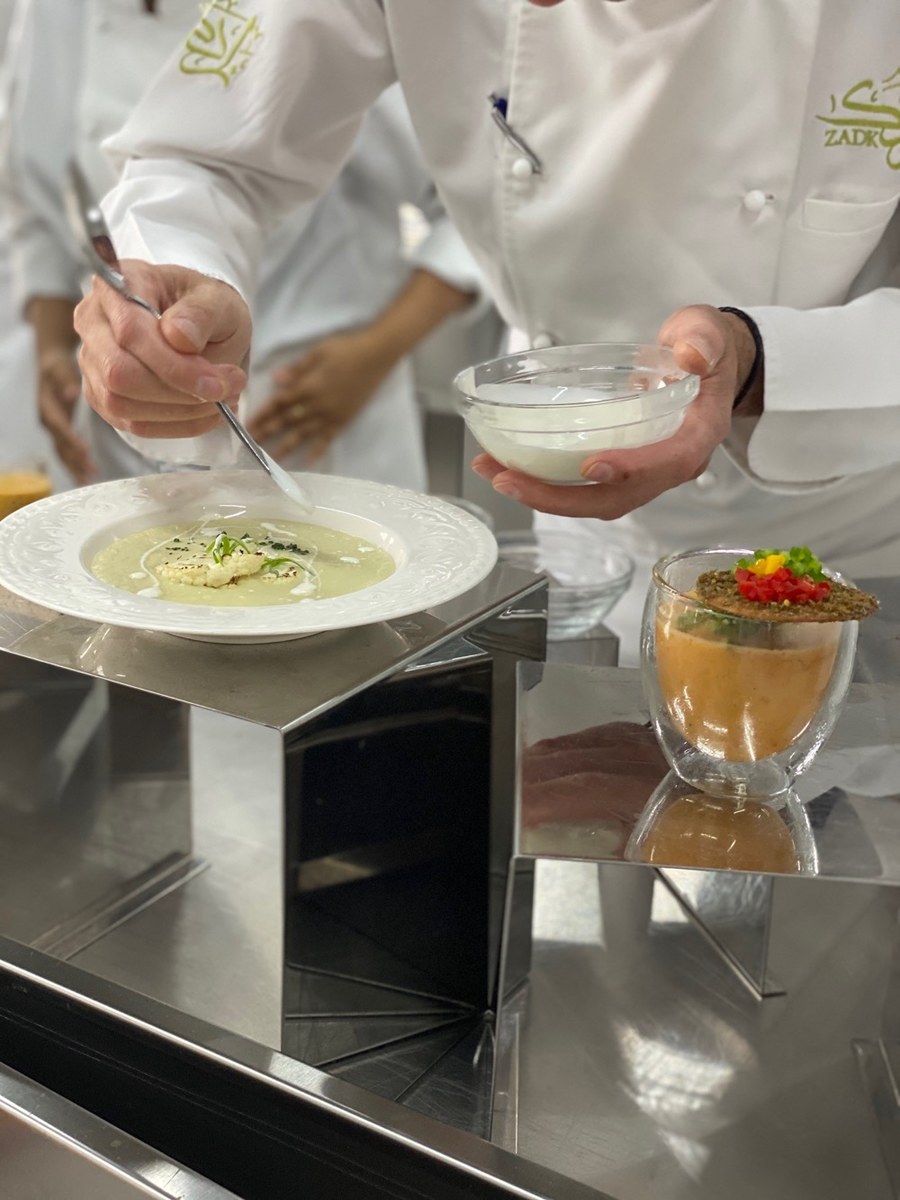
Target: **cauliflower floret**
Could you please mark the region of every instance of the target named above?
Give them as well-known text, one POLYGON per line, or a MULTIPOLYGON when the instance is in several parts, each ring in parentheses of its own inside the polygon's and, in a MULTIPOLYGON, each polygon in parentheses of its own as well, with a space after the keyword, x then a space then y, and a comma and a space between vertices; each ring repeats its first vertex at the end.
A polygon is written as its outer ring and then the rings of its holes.
POLYGON ((161 562, 157 568, 160 577, 171 582, 186 584, 192 586, 218 588, 259 573, 270 557, 261 551, 249 551, 238 550, 225 556, 218 563, 208 552, 191 553, 161 562))

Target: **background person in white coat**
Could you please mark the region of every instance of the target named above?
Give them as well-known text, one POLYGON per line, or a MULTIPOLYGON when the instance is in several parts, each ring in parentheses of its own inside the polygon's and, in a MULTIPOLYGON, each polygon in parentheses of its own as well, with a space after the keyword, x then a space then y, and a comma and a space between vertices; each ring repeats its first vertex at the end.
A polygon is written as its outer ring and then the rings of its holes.
MULTIPOLYGON (((354 142, 348 163, 320 201, 289 214, 269 238, 261 264, 255 304, 254 365, 245 398, 247 411, 256 414, 255 431, 294 467, 316 463, 319 469, 423 489, 427 480, 409 351, 445 318, 468 307, 480 281, 472 259, 438 207, 419 153, 398 87, 380 98, 354 142), (403 201, 418 203, 435 223, 410 262, 403 256, 398 209, 403 201)), ((17 211, 13 244, 19 299, 37 335, 40 368, 39 405, 43 420, 77 482, 147 471, 148 464, 88 410, 77 412, 80 387, 72 313, 81 293, 82 265, 66 221, 61 192, 63 167, 74 151, 99 197, 115 180, 98 142, 123 125, 146 86, 197 18, 195 0, 66 0, 29 0, 23 11, 23 33, 11 60, 11 125, 7 171, 17 211)), ((156 448, 135 440, 131 445, 157 458, 156 448)))
MULTIPOLYGON (((31 332, 18 315, 14 294, 9 256, 10 236, 8 207, 0 195, 0 381, 0 471, 19 462, 26 462, 34 453, 43 454, 47 449, 38 433, 36 419, 22 399, 32 393, 34 385, 34 350, 31 332)), ((0 46, 5 46, 13 15, 13 0, 0 0, 0 46)), ((2 85, 0 85, 0 131, 3 127, 2 85)))
POLYGON ((218 0, 203 19, 222 34, 216 55, 205 52, 201 25, 111 148, 129 164, 107 207, 138 285, 168 307, 158 328, 99 285, 77 313, 91 403, 113 423, 178 436, 211 428, 216 414, 198 398, 203 373, 226 395, 241 385, 234 367, 250 334, 239 292, 249 292, 260 224, 287 205, 327 187, 368 106, 399 77, 428 165, 450 215, 481 264, 503 316, 537 344, 662 337, 703 380, 700 395, 674 438, 643 450, 591 455, 582 468, 595 487, 555 488, 479 460, 497 489, 543 511, 615 522, 650 554, 691 543, 810 544, 830 563, 860 576, 900 571, 900 317, 897 147, 900 142, 900 8, 891 0, 872 0, 864 21, 841 0, 776 0, 766 5, 735 5, 725 0, 674 0, 673 4, 472 0, 464 6, 433 0, 218 0), (220 245, 199 244, 191 232, 214 208, 226 225, 220 245), (737 306, 750 317, 720 313, 715 306, 737 306), (757 357, 752 323, 760 330, 764 354, 757 357), (180 272, 145 263, 181 263, 180 272))

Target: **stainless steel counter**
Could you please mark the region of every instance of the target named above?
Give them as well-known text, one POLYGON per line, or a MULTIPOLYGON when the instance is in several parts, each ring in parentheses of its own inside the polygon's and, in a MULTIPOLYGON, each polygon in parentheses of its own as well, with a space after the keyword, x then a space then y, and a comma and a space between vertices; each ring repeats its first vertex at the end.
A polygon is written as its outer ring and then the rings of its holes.
POLYGON ((713 848, 733 859, 737 849, 753 870, 684 869, 711 855, 696 850, 705 815, 698 811, 683 842, 660 843, 668 855, 654 868, 643 865, 634 834, 667 797, 683 794, 654 743, 637 672, 530 664, 520 667, 520 781, 516 879, 526 913, 534 892, 534 923, 528 930, 513 926, 506 952, 514 958, 531 935, 529 987, 513 993, 498 1019, 502 1110, 493 1130, 499 1143, 625 1200, 846 1200, 889 1200, 900 1195, 900 939, 900 876, 900 588, 895 581, 876 581, 885 611, 863 628, 857 675, 839 725, 790 803, 770 809, 773 825, 749 830, 738 821, 724 838, 721 811, 708 818, 713 848), (789 868, 770 835, 777 827, 812 845, 812 854, 789 868))
POLYGON ((143 1144, 10 1069, 0 1066, 0 1191, 7 1200, 197 1200, 237 1200, 237 1197, 143 1144))
POLYGON ((520 656, 544 656, 545 584, 535 576, 501 564, 480 587, 438 609, 394 622, 276 645, 224 647, 89 625, 0 596, 0 712, 9 745, 0 774, 0 809, 7 813, 0 892, 0 933, 50 952, 89 972, 430 1112, 444 1109, 442 1095, 455 1096, 456 1122, 485 1132, 490 1120, 491 1032, 485 1017, 496 991, 505 883, 512 845, 515 666, 520 656), (475 1104, 459 1097, 456 1048, 482 1043, 475 1104), (43 754, 52 763, 64 760, 39 787, 30 765, 43 754))
MULTIPOLYGON (((63 696, 47 730, 57 742, 94 690, 163 698, 156 713, 123 715, 119 745, 143 748, 131 785, 157 779, 178 816, 187 786, 194 840, 180 843, 183 873, 105 921, 54 943, 65 964, 28 951, 28 970, 79 989, 134 1020, 150 1011, 160 1028, 256 1075, 318 1095, 391 1131, 405 1130, 443 1155, 497 1165, 450 1125, 484 1130, 492 1115, 495 1144, 536 1162, 575 1182, 619 1200, 847 1200, 889 1200, 900 1193, 891 1137, 897 1133, 899 972, 894 959, 898 889, 897 792, 895 766, 900 594, 876 584, 888 608, 864 633, 855 690, 811 793, 802 797, 819 851, 817 878, 651 868, 621 861, 631 828, 662 773, 658 765, 615 811, 576 811, 568 821, 533 822, 521 835, 507 914, 509 986, 494 1039, 483 1007, 413 975, 435 964, 394 958, 390 988, 358 970, 348 979, 333 967, 349 945, 337 937, 340 906, 319 907, 321 960, 282 974, 284 879, 292 880, 291 901, 332 892, 372 871, 372 856, 338 851, 281 858, 284 781, 301 768, 306 786, 337 759, 283 755, 283 746, 350 748, 384 728, 354 706, 374 678, 386 697, 405 694, 419 713, 420 686, 456 660, 468 700, 452 710, 465 727, 484 719, 484 670, 499 635, 505 672, 517 652, 533 654, 527 603, 515 617, 523 580, 506 575, 477 601, 478 640, 457 640, 474 610, 427 614, 405 627, 360 631, 333 646, 264 647, 265 684, 247 680, 248 647, 214 648, 90 628, 7 601, 0 603, 0 661, 9 694, 22 695, 21 669, 82 689, 82 697, 63 696), (847 760, 858 749, 877 750, 882 783, 847 760), (528 946, 514 945, 515 916, 524 916, 528 946), (276 1052, 281 1048, 326 1068, 327 1075, 276 1052), (163 722, 169 701, 190 720, 163 722), (512 986, 531 954, 528 985, 512 986), (491 1114, 490 1063, 496 1051, 497 1073, 491 1114), (298 700, 315 717, 298 723, 298 700)), ((525 667, 523 703, 530 706, 529 743, 587 726, 646 719, 634 673, 554 665, 525 667)), ((102 701, 93 698, 66 743, 72 752, 53 770, 67 788, 122 782, 122 756, 90 749, 102 701)), ((430 845, 428 827, 413 852, 403 836, 377 846, 381 866, 402 870, 430 845)), ((102 804, 81 829, 93 837, 90 862, 112 861, 102 804)), ((422 757, 417 773, 439 782, 454 763, 422 757)), ((352 953, 374 948, 367 929, 357 926, 352 953)), ((510 734, 515 714, 507 688, 502 727, 510 734)), ((164 814, 157 795, 136 810, 164 814)), ((545 1195, 570 1194, 544 1178, 545 1195)), ((22 924, 22 942, 42 933, 22 924)))

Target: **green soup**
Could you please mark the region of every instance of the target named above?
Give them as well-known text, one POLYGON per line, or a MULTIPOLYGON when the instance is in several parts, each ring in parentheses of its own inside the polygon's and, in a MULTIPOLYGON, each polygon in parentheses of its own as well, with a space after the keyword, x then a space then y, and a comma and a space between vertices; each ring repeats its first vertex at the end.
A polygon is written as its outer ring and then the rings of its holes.
POLYGON ((360 537, 315 525, 278 520, 250 520, 225 526, 211 522, 163 526, 136 532, 112 543, 95 556, 90 568, 98 579, 135 594, 179 603, 228 607, 259 607, 334 597, 361 590, 389 577, 395 570, 395 561, 388 553, 360 537))

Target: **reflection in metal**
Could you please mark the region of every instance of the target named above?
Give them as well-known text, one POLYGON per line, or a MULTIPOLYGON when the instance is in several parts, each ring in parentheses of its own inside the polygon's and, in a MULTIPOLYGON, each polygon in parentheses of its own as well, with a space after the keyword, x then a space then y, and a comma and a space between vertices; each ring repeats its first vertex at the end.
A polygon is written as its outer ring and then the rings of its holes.
POLYGON ((525 664, 520 669, 520 769, 518 854, 537 868, 530 983, 502 1007, 498 1020, 498 1079, 516 1079, 513 1103, 506 1095, 493 1132, 503 1144, 626 1200, 721 1200, 843 1200, 848 1196, 893 1200, 900 1196, 896 1156, 900 1041, 900 950, 893 962, 900 891, 882 884, 900 884, 900 645, 879 640, 879 659, 868 653, 864 635, 860 662, 868 681, 854 685, 841 722, 796 795, 764 812, 691 805, 691 822, 667 831, 658 819, 691 793, 672 778, 646 727, 647 714, 636 672, 525 664))
POLYGON ((587 909, 600 888, 602 941, 568 938, 564 912, 559 912, 553 936, 534 940, 531 981, 498 1018, 498 1080, 516 1078, 515 1104, 493 1128, 501 1144, 625 1200, 758 1200, 847 1200, 896 1200, 879 1145, 897 1130, 883 1071, 876 1089, 861 1091, 854 1040, 881 1041, 883 1006, 900 895, 894 887, 772 876, 774 914, 770 956, 786 993, 760 1002, 694 920, 675 920, 653 896, 662 886, 656 873, 639 864, 601 863, 590 880, 584 861, 538 860, 536 912, 549 901, 542 890, 547 866, 557 896, 567 879, 573 910, 587 909))
POLYGON ((185 714, 166 702, 26 659, 4 655, 0 664, 0 744, 3 748, 0 793, 3 836, 0 840, 0 909, 4 933, 64 956, 73 954, 187 877, 197 866, 191 859, 190 797, 185 714))
POLYGON ((783 994, 784 989, 771 974, 768 964, 768 950, 773 908, 772 902, 774 881, 770 876, 752 873, 666 869, 659 871, 659 878, 690 917, 695 920, 698 930, 734 969, 757 998, 783 994))
MULTIPOLYGON (((502 565, 482 585, 447 606, 390 623, 273 646, 214 646, 90 625, 50 614, 18 613, 0 626, 0 684, 34 707, 34 679, 62 692, 60 704, 92 715, 81 719, 65 769, 107 717, 121 750, 99 755, 99 766, 127 784, 110 791, 110 812, 122 815, 123 876, 88 894, 74 913, 66 900, 35 930, 6 922, 0 932, 73 956, 79 966, 375 1088, 465 1128, 489 1129, 494 1052, 489 1017, 496 1002, 506 887, 513 840, 516 661, 523 655, 539 661, 545 647, 546 589, 541 579, 502 565), (184 831, 189 832, 192 806, 206 871, 195 874, 186 841, 183 862, 150 858, 170 873, 147 904, 148 866, 134 856, 158 851, 175 799, 184 831), (195 729, 192 766, 187 757, 188 716, 195 729), (199 709, 217 711, 214 727, 199 709)), ((46 892, 58 896, 57 880, 98 859, 96 838, 65 846, 65 860, 48 864, 46 892)), ((36 917, 24 879, 8 875, 3 882, 15 906, 36 917)), ((43 797, 23 769, 15 794, 34 804, 43 797)), ((85 802, 103 792, 95 773, 84 783, 85 802)), ((51 747, 69 745, 53 725, 51 747)))
MULTIPOLYGON (((150 692, 178 736, 129 737, 111 777, 127 762, 164 785, 140 811, 166 824, 161 796, 177 797, 184 783, 184 715, 191 708, 193 762, 189 786, 198 823, 196 850, 210 865, 76 954, 74 962, 90 975, 20 946, 3 946, 0 999, 23 996, 40 981, 66 989, 67 1014, 91 995, 93 1024, 121 1025, 137 1045, 151 1026, 163 1029, 173 1064, 193 1048, 214 1071, 233 1064, 229 1087, 302 1088, 322 1111, 353 1116, 353 1135, 386 1129, 390 1146, 427 1145, 436 1165, 464 1156, 476 1175, 500 1164, 527 1194, 578 1195, 564 1180, 532 1194, 529 1159, 623 1200, 897 1200, 885 1163, 896 1126, 883 1102, 897 1077, 896 889, 880 885, 900 882, 897 685, 872 677, 854 690, 839 729, 799 792, 819 859, 819 876, 650 867, 621 861, 639 817, 667 770, 643 736, 646 715, 635 674, 529 664, 522 671, 523 749, 541 748, 510 872, 515 657, 540 654, 540 593, 502 573, 453 608, 349 635, 272 648, 198 646, 135 634, 122 636, 0 600, 0 702, 35 685, 99 688, 111 713, 150 692), (512 1163, 446 1125, 485 1131, 494 1080, 492 1137, 525 1157, 512 1163), (329 1075, 280 1054, 280 1046, 326 1062, 329 1075), (495 970, 501 916, 505 931, 500 984, 495 970), (501 997, 496 1036, 490 1028, 490 1002, 501 997)), ((93 760, 99 727, 73 760, 66 794, 93 760)), ((40 926, 64 929, 70 909, 49 895, 58 912, 40 926)), ((154 852, 151 822, 142 826, 141 852, 154 852)), ((69 867, 97 864, 85 850, 75 850, 69 867)), ((71 742, 81 744, 100 707, 71 742)), ((890 646, 882 647, 881 670, 891 668, 890 646)))
POLYGON ((896 1197, 900 1197, 900 1082, 884 1040, 875 1041, 858 1039, 853 1041, 853 1047, 859 1069, 864 1091, 877 1125, 884 1162, 896 1197))
POLYGON ((237 1200, 233 1194, 213 1184, 51 1092, 6 1067, 0 1066, 0 1194, 11 1200, 148 1200, 237 1200))
POLYGON ((637 671, 523 663, 520 676, 521 781, 518 853, 531 857, 558 857, 602 861, 641 860, 658 867, 696 867, 770 873, 796 872, 900 884, 900 684, 854 684, 834 733, 796 792, 766 803, 753 801, 727 804, 701 796, 668 772, 650 728, 637 671))
MULTIPOLYGON (((29 1069, 35 1079, 90 1111, 118 1119, 128 1132, 240 1195, 275 1200, 296 1200, 298 1195, 375 1200, 430 1197, 458 1200, 508 1197, 520 1200, 612 1200, 559 1174, 509 1154, 487 1142, 327 1074, 41 954, 0 938, 0 1049, 15 1070, 29 1069)), ((458 1084, 460 1075, 454 1067, 450 1077, 458 1084)))
POLYGON ((817 874, 818 856, 808 813, 795 794, 789 791, 770 800, 760 801, 745 797, 720 797, 699 793, 670 771, 656 788, 634 826, 623 852, 623 860, 659 865, 676 863, 686 867, 734 871, 817 874))

